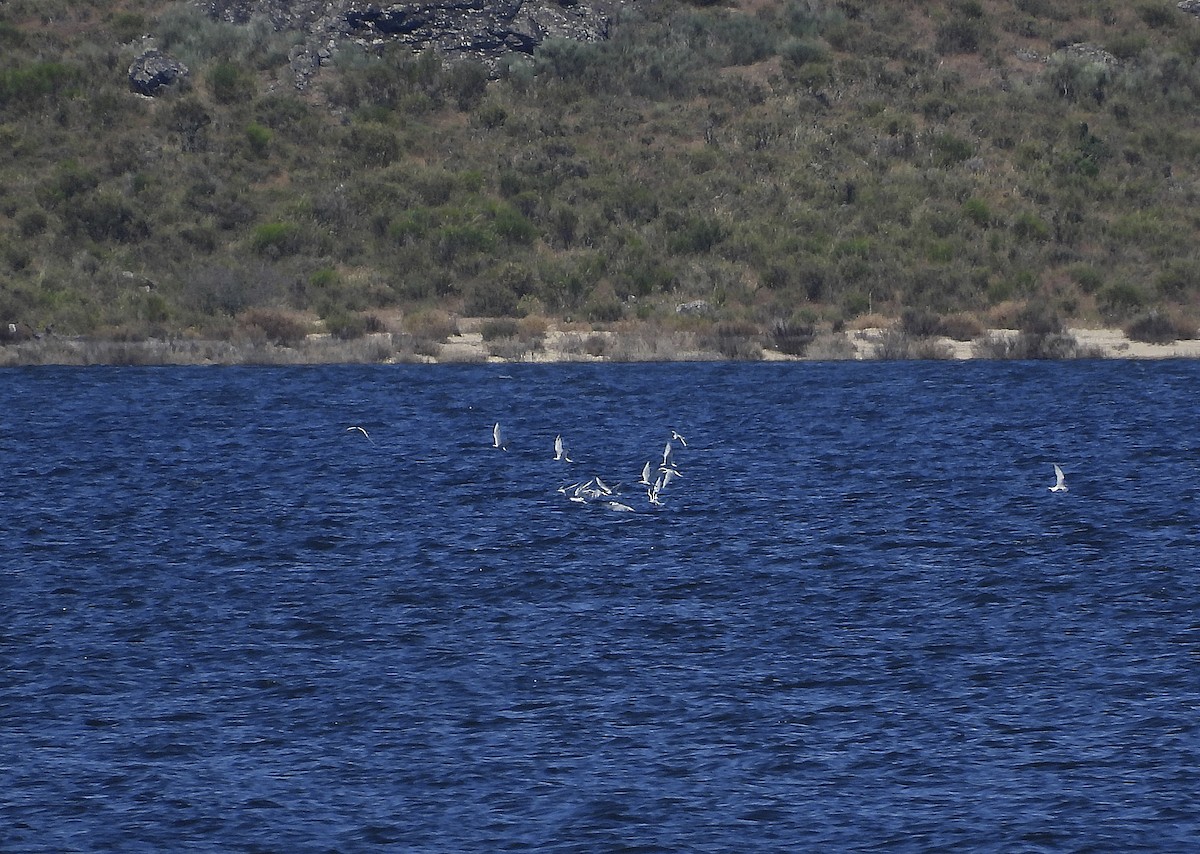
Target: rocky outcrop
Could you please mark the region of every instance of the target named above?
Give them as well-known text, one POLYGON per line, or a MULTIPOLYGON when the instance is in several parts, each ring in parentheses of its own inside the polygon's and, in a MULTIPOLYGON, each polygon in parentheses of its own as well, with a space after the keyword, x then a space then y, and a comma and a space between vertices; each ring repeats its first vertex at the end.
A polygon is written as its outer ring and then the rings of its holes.
POLYGON ((1060 49, 1053 54, 1054 58, 1066 59, 1112 67, 1121 66, 1120 60, 1113 54, 1094 44, 1080 42, 1068 45, 1060 49))
POLYGON ((128 77, 131 90, 145 96, 155 96, 177 81, 187 77, 190 71, 183 63, 155 49, 146 51, 136 58, 129 68, 128 77))
POLYGON ((342 43, 351 42, 370 49, 391 43, 403 43, 418 50, 434 46, 451 59, 468 56, 493 65, 501 58, 512 53, 531 54, 546 39, 567 39, 592 42, 607 39, 611 15, 625 0, 595 0, 589 3, 572 0, 434 0, 418 3, 374 3, 350 0, 195 0, 210 16, 241 25, 257 18, 266 18, 276 30, 304 31, 308 36, 289 56, 298 87, 303 88, 322 63, 328 60, 342 43))

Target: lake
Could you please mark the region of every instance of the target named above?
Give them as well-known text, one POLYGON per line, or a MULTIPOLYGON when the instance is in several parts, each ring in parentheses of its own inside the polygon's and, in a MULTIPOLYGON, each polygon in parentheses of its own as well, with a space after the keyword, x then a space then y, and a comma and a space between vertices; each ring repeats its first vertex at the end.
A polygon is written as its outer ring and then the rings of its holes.
POLYGON ((269 368, 27 368, 0 372, 0 608, 0 849, 7 851, 733 851, 768 850, 1183 851, 1200 839, 1200 405, 1200 362, 911 363, 402 366, 269 368), (671 431, 674 475, 653 504, 638 479, 647 461, 655 480, 671 431), (570 486, 598 478, 616 493, 588 499, 570 486), (1051 492, 1056 462, 1065 470, 1069 492, 1051 492), (573 463, 553 459, 559 434, 573 463), (507 448, 492 447, 497 421, 507 448))

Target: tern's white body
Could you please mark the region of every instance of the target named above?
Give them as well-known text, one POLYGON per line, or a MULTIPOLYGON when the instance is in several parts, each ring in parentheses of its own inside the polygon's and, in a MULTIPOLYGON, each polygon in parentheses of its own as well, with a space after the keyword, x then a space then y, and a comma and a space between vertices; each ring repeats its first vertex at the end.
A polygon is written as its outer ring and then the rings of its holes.
POLYGON ((1054 492, 1065 492, 1069 491, 1065 481, 1065 474, 1058 464, 1054 464, 1054 468, 1056 479, 1055 486, 1049 487, 1049 491, 1054 492))

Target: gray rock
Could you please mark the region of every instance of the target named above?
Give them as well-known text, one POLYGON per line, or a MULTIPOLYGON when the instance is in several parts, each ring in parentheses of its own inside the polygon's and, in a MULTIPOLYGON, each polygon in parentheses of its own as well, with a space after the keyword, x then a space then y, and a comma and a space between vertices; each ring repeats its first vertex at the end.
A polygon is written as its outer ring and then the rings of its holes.
POLYGON ((404 3, 368 2, 358 0, 192 0, 211 17, 237 24, 266 19, 276 31, 297 31, 305 34, 303 44, 293 48, 289 58, 297 87, 302 89, 341 43, 356 44, 370 49, 397 42, 411 46, 416 52, 432 45, 448 58, 475 58, 495 68, 501 58, 512 53, 531 54, 546 39, 566 39, 591 42, 608 39, 610 15, 629 0, 436 0, 404 3))
POLYGON ((1057 59, 1070 59, 1088 63, 1093 63, 1106 66, 1117 67, 1121 65, 1120 60, 1113 54, 1094 44, 1080 42, 1067 45, 1054 53, 1053 57, 1057 59))
POLYGON ((163 89, 189 76, 190 71, 184 63, 155 49, 149 49, 137 57, 129 67, 128 76, 131 89, 141 94, 151 96, 159 94, 163 89))
POLYGON ((679 304, 676 308, 677 314, 694 315, 705 315, 709 313, 710 309, 709 303, 705 300, 701 299, 679 304))
POLYGON ((151 48, 138 56, 131 65, 128 72, 129 83, 132 91, 149 96, 155 96, 164 89, 189 75, 189 69, 182 62, 151 48))

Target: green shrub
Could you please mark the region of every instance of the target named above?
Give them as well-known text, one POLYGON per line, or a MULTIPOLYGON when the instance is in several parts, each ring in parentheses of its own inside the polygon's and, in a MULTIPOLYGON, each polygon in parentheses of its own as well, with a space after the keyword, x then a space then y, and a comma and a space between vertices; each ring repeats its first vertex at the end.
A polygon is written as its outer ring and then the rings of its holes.
POLYGON ((356 123, 350 129, 343 139, 343 147, 356 163, 364 166, 377 167, 385 167, 396 161, 401 155, 401 144, 394 131, 384 125, 374 122, 356 123))
POLYGON ((819 40, 807 38, 794 38, 786 41, 781 45, 779 52, 782 59, 796 66, 802 66, 812 63, 822 63, 828 61, 829 51, 827 46, 819 40))
POLYGON ((260 254, 275 257, 298 248, 300 243, 300 229, 296 224, 288 222, 272 222, 259 225, 254 230, 251 236, 251 247, 260 254))
POLYGON ((1015 219, 1012 225, 1012 232, 1019 238, 1030 241, 1046 241, 1050 235, 1050 229, 1046 222, 1038 216, 1030 212, 1022 212, 1015 219))
POLYGON ((77 69, 64 63, 50 61, 48 62, 35 62, 25 66, 0 70, 0 107, 13 108, 29 108, 46 98, 60 94, 78 81, 79 73, 77 69))
POLYGON ((139 38, 149 31, 146 21, 142 15, 132 12, 119 12, 112 17, 110 24, 115 41, 121 45, 139 38))
POLYGON ((438 258, 442 263, 451 263, 464 257, 492 250, 495 244, 492 234, 486 229, 474 223, 445 225, 437 229, 432 235, 435 245, 438 258))
POLYGON ((519 323, 516 319, 506 318, 495 318, 487 320, 481 325, 480 330, 483 341, 493 341, 499 339, 517 337, 520 331, 519 323))
POLYGON ((51 179, 45 184, 41 195, 48 204, 56 205, 69 201, 90 191, 98 185, 100 179, 93 171, 83 166, 77 160, 71 159, 62 162, 57 166, 51 179))
POLYGON ((109 190, 85 195, 64 209, 63 218, 69 230, 81 232, 94 241, 132 242, 143 239, 149 235, 149 228, 147 223, 122 196, 109 190))
POLYGON ((1071 277, 1085 293, 1092 294, 1099 290, 1103 283, 1103 275, 1100 271, 1093 267, 1085 265, 1081 265, 1071 269, 1071 277))
POLYGON ((474 282, 467 291, 464 311, 469 315, 485 317, 508 317, 517 315, 517 296, 513 289, 505 283, 492 280, 474 282))
POLYGON ((513 244, 527 244, 532 243, 536 235, 536 230, 533 224, 522 214, 514 208, 508 205, 499 205, 494 212, 493 227, 496 233, 501 239, 513 244))
POLYGON ((478 106, 486 93, 488 80, 488 71, 481 63, 470 61, 460 61, 453 64, 445 74, 445 87, 460 111, 467 112, 478 106))
POLYGON ((1117 282, 1106 287, 1100 292, 1098 301, 1103 311, 1111 315, 1125 316, 1141 308, 1146 302, 1146 297, 1142 289, 1135 285, 1127 282, 1117 282))
POLYGON ((941 54, 971 54, 979 52, 992 38, 991 30, 986 21, 979 17, 968 15, 960 15, 944 22, 937 27, 935 50, 941 54))
POLYGON ((215 101, 220 104, 229 105, 248 100, 253 96, 255 88, 254 80, 244 69, 232 62, 219 62, 210 71, 207 76, 208 87, 215 101))
POLYGON ((970 141, 948 133, 934 135, 932 142, 934 154, 934 162, 941 167, 949 167, 965 161, 974 155, 974 146, 970 141))
POLYGON ((47 215, 40 209, 23 211, 16 219, 19 236, 27 239, 37 236, 45 231, 49 222, 47 215))
POLYGON ((1155 30, 1174 27, 1179 23, 1180 12, 1175 8, 1176 3, 1156 2, 1144 2, 1138 5, 1137 12, 1142 21, 1155 30))
POLYGON ((986 202, 981 199, 973 197, 964 202, 962 209, 964 214, 971 222, 980 227, 987 227, 992 221, 993 215, 986 202))
POLYGON ((1200 289, 1200 261, 1180 260, 1170 264, 1156 277, 1155 286, 1159 294, 1166 299, 1180 301, 1187 299, 1200 289))
POLYGON ((245 138, 250 147, 251 151, 256 155, 261 157, 266 155, 272 138, 272 132, 267 128, 257 123, 251 123, 245 127, 245 138))
POLYGON ((351 340, 361 338, 368 334, 380 333, 386 331, 385 326, 375 314, 352 313, 335 309, 322 318, 326 328, 330 334, 341 340, 351 340))
POLYGON ((609 323, 616 322, 622 319, 624 315, 624 306, 618 298, 610 291, 606 293, 599 292, 594 293, 585 305, 585 315, 589 321, 599 323, 609 323))

